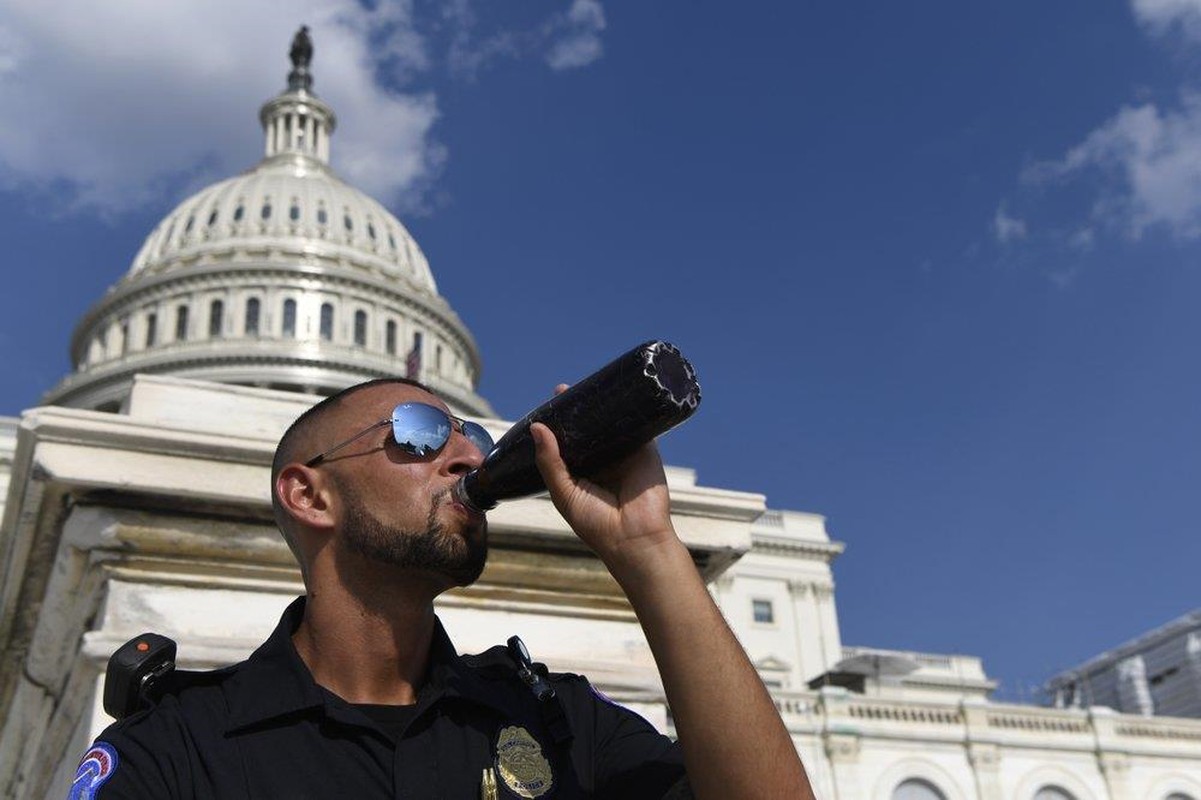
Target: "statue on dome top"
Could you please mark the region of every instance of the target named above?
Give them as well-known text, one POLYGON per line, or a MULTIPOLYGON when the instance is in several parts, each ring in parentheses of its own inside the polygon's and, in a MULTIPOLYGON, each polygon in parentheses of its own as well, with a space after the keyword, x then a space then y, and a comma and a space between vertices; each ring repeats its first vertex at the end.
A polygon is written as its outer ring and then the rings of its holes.
POLYGON ((305 69, 310 65, 313 54, 313 44, 308 32, 308 25, 302 25, 295 35, 293 39, 289 53, 293 66, 298 70, 305 69))

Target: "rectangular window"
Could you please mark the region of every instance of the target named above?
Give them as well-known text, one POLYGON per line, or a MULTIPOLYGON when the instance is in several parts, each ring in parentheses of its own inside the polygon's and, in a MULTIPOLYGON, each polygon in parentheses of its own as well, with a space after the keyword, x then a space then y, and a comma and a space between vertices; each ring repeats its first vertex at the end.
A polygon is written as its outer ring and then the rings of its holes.
POLYGON ((333 335, 333 316, 334 310, 332 304, 328 303, 323 303, 320 309, 320 337, 325 340, 332 341, 333 335))
POLYGON ((757 623, 762 623, 769 624, 774 623, 774 616, 773 605, 770 600, 765 600, 757 599, 752 601, 753 620, 757 623))
POLYGON ((148 314, 146 322, 146 329, 145 346, 150 347, 154 346, 156 342, 157 332, 157 314, 152 312, 148 314))
POLYGON ((354 317, 354 343, 359 346, 365 346, 367 337, 367 315, 365 311, 361 310, 356 310, 354 317))
POLYGON ((295 300, 291 299, 286 299, 283 305, 282 324, 283 336, 293 338, 296 336, 296 321, 297 305, 295 300))
POLYGON ((386 352, 390 355, 396 355, 397 339, 397 323, 393 320, 388 320, 386 327, 386 352))
POLYGON ((246 334, 251 335, 256 335, 259 333, 260 321, 260 301, 256 298, 249 298, 246 304, 245 329, 246 334))
POLYGON ((209 327, 209 336, 213 338, 222 336, 223 324, 223 314, 224 306, 222 300, 214 300, 211 304, 210 308, 209 327))
POLYGON ((188 329, 188 322, 189 310, 187 306, 182 305, 177 308, 175 339, 179 341, 183 341, 187 339, 188 329))

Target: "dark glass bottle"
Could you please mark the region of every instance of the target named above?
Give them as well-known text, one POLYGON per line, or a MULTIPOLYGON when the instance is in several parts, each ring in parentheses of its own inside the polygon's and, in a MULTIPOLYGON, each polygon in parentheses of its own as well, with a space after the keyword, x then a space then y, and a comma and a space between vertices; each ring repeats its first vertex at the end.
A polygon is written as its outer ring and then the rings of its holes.
POLYGON ((661 341, 650 341, 638 346, 527 414, 503 436, 479 467, 465 475, 455 487, 455 497, 470 508, 483 511, 493 508, 501 500, 524 496, 546 489, 536 465, 534 442, 529 429, 532 422, 544 423, 555 433, 563 459, 574 476, 588 477, 635 451, 640 446, 684 421, 697 409, 701 395, 693 368, 674 345, 661 341))

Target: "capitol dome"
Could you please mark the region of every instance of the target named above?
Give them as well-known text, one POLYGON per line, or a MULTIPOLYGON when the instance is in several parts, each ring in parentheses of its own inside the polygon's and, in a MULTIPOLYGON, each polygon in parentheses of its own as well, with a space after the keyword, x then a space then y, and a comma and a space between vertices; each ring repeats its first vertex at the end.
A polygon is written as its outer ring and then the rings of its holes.
POLYGON ((153 373, 325 395, 366 379, 402 375, 416 377, 439 392, 461 414, 492 416, 490 405, 476 393, 481 363, 473 337, 439 293, 426 257, 404 225, 380 203, 339 179, 329 165, 330 141, 337 122, 333 110, 312 92, 307 33, 302 30, 294 43, 287 90, 261 107, 260 118, 265 138, 265 158, 252 169, 196 192, 163 218, 146 239, 125 275, 79 322, 70 344, 74 372, 46 395, 46 403, 102 410, 119 411, 136 373, 153 373))

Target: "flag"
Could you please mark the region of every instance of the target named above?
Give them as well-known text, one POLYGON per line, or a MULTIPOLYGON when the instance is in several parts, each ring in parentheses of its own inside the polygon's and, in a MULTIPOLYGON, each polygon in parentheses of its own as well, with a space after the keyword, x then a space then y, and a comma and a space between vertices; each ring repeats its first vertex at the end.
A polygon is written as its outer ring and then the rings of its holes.
POLYGON ((415 333, 413 346, 406 358, 405 366, 407 378, 413 380, 419 379, 422 362, 421 356, 422 338, 420 333, 415 333))

